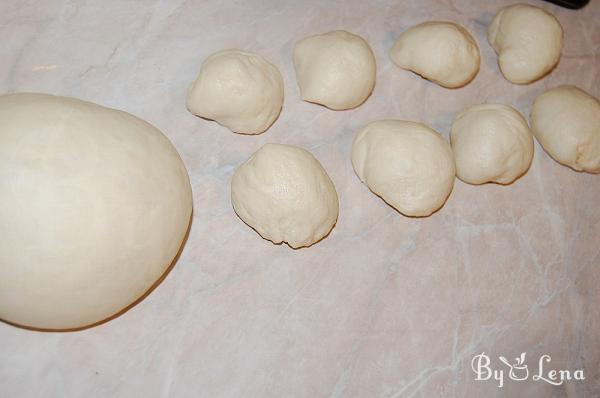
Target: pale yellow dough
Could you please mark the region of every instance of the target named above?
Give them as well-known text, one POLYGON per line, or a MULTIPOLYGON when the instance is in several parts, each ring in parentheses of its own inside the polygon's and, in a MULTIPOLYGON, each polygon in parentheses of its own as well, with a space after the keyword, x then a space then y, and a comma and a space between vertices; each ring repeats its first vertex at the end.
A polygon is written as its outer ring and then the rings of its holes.
POLYGON ((369 45, 362 37, 346 31, 338 30, 308 37, 302 40, 294 48, 294 62, 298 84, 303 100, 323 105, 334 110, 342 110, 354 108, 362 104, 369 96, 373 90, 376 78, 376 64, 374 55, 369 45))
POLYGON ((412 27, 400 34, 390 52, 391 59, 398 67, 415 72, 423 77, 436 83, 441 86, 449 88, 455 88, 463 86, 473 80, 479 70, 480 62, 480 56, 479 49, 475 40, 465 28, 453 22, 439 21, 428 21, 412 27))
POLYGON ((335 224, 338 216, 338 197, 333 183, 319 162, 308 151, 295 146, 279 144, 266 144, 251 156, 247 161, 237 168, 233 176, 231 186, 231 197, 234 210, 243 221, 254 229, 264 238, 276 243, 286 242, 292 248, 310 246, 328 234, 335 224))
POLYGON ((537 97, 534 102, 531 114, 531 124, 534 135, 545 150, 556 161, 577 171, 583 171, 591 173, 600 173, 600 101, 586 92, 574 86, 565 85, 550 89, 537 97))
POLYGON ((540 8, 524 4, 517 4, 502 8, 493 19, 488 29, 488 40, 498 55, 498 63, 502 73, 506 79, 513 83, 520 84, 530 83, 542 77, 554 68, 559 61, 563 45, 563 30, 558 20, 550 13, 540 8))
POLYGON ((532 161, 534 150, 533 137, 526 120, 520 113, 510 106, 499 104, 481 104, 469 108, 457 115, 453 123, 451 131, 451 142, 456 164, 457 175, 462 181, 472 184, 480 184, 491 182, 502 184, 510 184, 527 171, 532 161))
POLYGON ((432 129, 420 123, 396 120, 383 120, 370 123, 360 131, 353 142, 352 151, 352 165, 359 178, 377 195, 404 215, 411 216, 427 216, 442 207, 452 190, 455 178, 455 165, 450 145, 443 137, 432 129))
POLYGON ((213 120, 234 132, 244 134, 259 134, 267 130, 275 121, 281 112, 284 96, 283 79, 278 69, 260 55, 235 49, 230 49, 215 53, 208 57, 203 63, 196 81, 190 87, 187 96, 187 108, 194 115, 213 120))
POLYGON ((23 326, 55 330, 78 328, 91 325, 114 315, 138 299, 163 275, 178 253, 186 234, 192 211, 192 194, 186 170, 175 148, 161 132, 146 122, 127 113, 71 98, 39 94, 15 94, 0 96, 0 319, 23 326))

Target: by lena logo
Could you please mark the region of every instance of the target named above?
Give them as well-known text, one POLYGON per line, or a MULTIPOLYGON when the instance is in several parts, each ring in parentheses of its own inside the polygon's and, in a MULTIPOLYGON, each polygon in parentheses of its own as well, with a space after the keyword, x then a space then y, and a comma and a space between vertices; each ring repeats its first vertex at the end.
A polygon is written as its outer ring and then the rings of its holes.
MULTIPOLYGON (((508 379, 515 381, 520 381, 527 380, 530 375, 528 366, 525 362, 526 358, 526 353, 524 352, 511 363, 503 356, 498 357, 499 361, 504 364, 506 368, 500 369, 494 368, 492 364, 489 356, 484 352, 474 356, 471 362, 471 366, 475 376, 475 381, 484 381, 492 379, 497 381, 499 389, 503 387, 506 375, 505 370, 508 370, 508 379)), ((537 372, 530 378, 534 381, 542 381, 557 386, 562 385, 565 381, 576 380, 585 380, 583 369, 574 370, 576 371, 564 370, 548 369, 551 361, 550 355, 544 354, 539 358, 537 372)))

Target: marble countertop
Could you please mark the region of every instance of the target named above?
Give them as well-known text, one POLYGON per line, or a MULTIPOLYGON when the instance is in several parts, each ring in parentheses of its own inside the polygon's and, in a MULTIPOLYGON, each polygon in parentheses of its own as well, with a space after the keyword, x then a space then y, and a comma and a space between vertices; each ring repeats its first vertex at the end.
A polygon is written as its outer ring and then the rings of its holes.
POLYGON ((425 122, 447 137, 454 115, 470 105, 486 102, 506 102, 528 116, 533 99, 547 88, 568 82, 600 97, 600 1, 593 1, 583 10, 571 11, 540 1, 526 1, 554 12, 565 29, 565 46, 559 66, 547 77, 529 86, 512 85, 500 75, 495 55, 485 38, 486 26, 505 1, 432 0, 414 1, 235 1, 151 0, 145 1, 5 0, 0 3, 0 92, 33 91, 73 96, 133 113, 160 128, 174 143, 189 170, 194 192, 195 213, 189 238, 178 263, 161 285, 145 300, 120 317, 98 327, 75 333, 45 333, 22 330, 0 322, 0 395, 4 397, 328 397, 579 397, 600 395, 600 176, 578 173, 554 162, 537 143, 531 171, 510 186, 471 186, 458 181, 443 210, 424 220, 404 217, 369 192, 353 173, 350 161, 351 140, 364 124, 385 117, 425 122), (309 149, 323 164, 337 187, 340 199, 340 218, 330 237, 308 249, 295 250, 265 241, 238 219, 229 202, 229 181, 235 167, 266 142, 290 143, 309 149), (285 79, 285 104, 279 120, 261 136, 241 136, 186 112, 185 94, 206 55, 231 46, 260 53, 280 68, 285 79), (337 112, 301 101, 293 72, 292 51, 295 42, 307 35, 343 28, 367 38, 378 61, 377 85, 371 98, 356 110, 337 112), (482 54, 481 71, 465 89, 447 90, 393 66, 387 55, 397 34, 412 25, 432 18, 460 22, 476 37, 482 54), (525 351, 530 373, 537 373, 539 358, 546 353, 552 357, 544 369, 584 370, 585 380, 571 380, 557 387, 541 380, 513 381, 506 375, 502 389, 495 380, 476 381, 471 359, 484 351, 491 359, 491 368, 509 370, 497 357, 515 358, 525 351))

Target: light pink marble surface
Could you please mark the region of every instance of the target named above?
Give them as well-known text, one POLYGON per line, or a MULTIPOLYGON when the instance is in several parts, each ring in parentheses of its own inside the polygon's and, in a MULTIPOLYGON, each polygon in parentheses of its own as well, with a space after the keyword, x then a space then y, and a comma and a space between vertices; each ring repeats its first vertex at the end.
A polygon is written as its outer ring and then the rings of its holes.
POLYGON ((567 32, 563 58, 553 74, 532 85, 512 85, 500 75, 494 53, 485 39, 486 26, 504 1, 278 1, 112 1, 4 0, 0 3, 0 92, 32 91, 74 96, 124 110, 148 120, 167 134, 180 152, 190 174, 194 192, 195 214, 190 237, 178 264, 152 295, 121 317, 93 329, 68 334, 30 332, 0 323, 0 397, 525 397, 600 397, 600 176, 577 173, 552 161, 536 142, 535 158, 528 174, 510 186, 469 186, 457 180, 451 197, 441 211, 426 219, 405 218, 373 195, 355 176, 350 163, 351 139, 364 124, 382 117, 424 121, 447 137, 453 116, 467 106, 488 101, 511 104, 528 116, 534 97, 549 87, 570 82, 600 97, 600 1, 595 0, 583 11, 570 11, 539 1, 527 1, 554 12, 567 32), (294 250, 265 241, 236 217, 229 201, 229 181, 235 167, 266 142, 290 143, 309 149, 326 167, 340 194, 340 220, 329 237, 309 249, 294 250), (286 95, 283 113, 271 129, 259 136, 239 136, 216 124, 192 116, 185 109, 185 93, 206 55, 231 46, 258 52, 278 66, 284 75, 286 95), (307 35, 343 28, 367 38, 378 61, 377 85, 371 98, 356 110, 336 112, 300 100, 292 63, 293 43, 307 35), (387 54, 396 36, 410 25, 432 18, 461 22, 476 37, 483 57, 477 79, 463 89, 447 90, 393 66, 387 54), (568 382, 558 388, 542 381, 507 382, 499 389, 494 381, 475 381, 470 359, 485 350, 500 369, 499 354, 511 359, 527 351, 527 362, 533 372, 542 353, 552 355, 551 369, 584 369, 586 380, 568 382))

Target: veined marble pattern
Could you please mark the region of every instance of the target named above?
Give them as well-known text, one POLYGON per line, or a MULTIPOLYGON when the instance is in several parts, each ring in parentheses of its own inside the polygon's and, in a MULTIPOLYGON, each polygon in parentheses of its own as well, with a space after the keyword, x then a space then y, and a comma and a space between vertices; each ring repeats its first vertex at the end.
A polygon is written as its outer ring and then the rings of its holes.
POLYGON ((528 117, 534 97, 555 84, 574 84, 600 97, 600 2, 594 0, 582 11, 565 10, 541 1, 526 1, 554 12, 565 28, 565 47, 560 64, 548 77, 528 86, 512 85, 500 75, 495 56, 485 37, 486 27, 499 7, 512 1, 425 0, 413 1, 255 1, 109 0, 105 1, 3 0, 0 4, 0 92, 32 91, 74 96, 124 110, 148 120, 170 137, 188 167, 194 191, 195 214, 189 239, 177 266, 150 296, 123 316, 93 329, 72 333, 38 333, 0 323, 0 397, 600 397, 600 176, 578 173, 554 162, 537 143, 531 171, 510 186, 469 186, 458 180, 445 207, 427 219, 405 218, 368 191, 354 174, 350 161, 350 144, 360 127, 381 117, 423 121, 447 137, 454 115, 470 105, 488 101, 513 105, 528 117), (265 241, 238 219, 229 202, 229 182, 235 167, 266 142, 290 143, 310 150, 319 159, 335 183, 340 197, 340 218, 330 237, 308 249, 294 250, 265 241), (186 112, 185 94, 206 55, 231 46, 260 53, 279 67, 284 76, 286 95, 283 113, 271 129, 259 136, 241 136, 186 112), (295 42, 307 35, 343 28, 367 38, 377 56, 377 82, 372 98, 356 110, 337 112, 301 101, 294 74, 292 52, 295 42), (393 66, 387 54, 398 34, 412 25, 432 18, 462 23, 477 39, 482 55, 481 71, 465 89, 447 90, 393 66), (475 381, 470 359, 484 351, 501 367, 496 357, 514 358, 527 351, 527 364, 535 371, 540 355, 551 354, 550 369, 584 369, 586 379, 553 386, 542 381, 506 381, 502 389, 493 381, 475 381))

